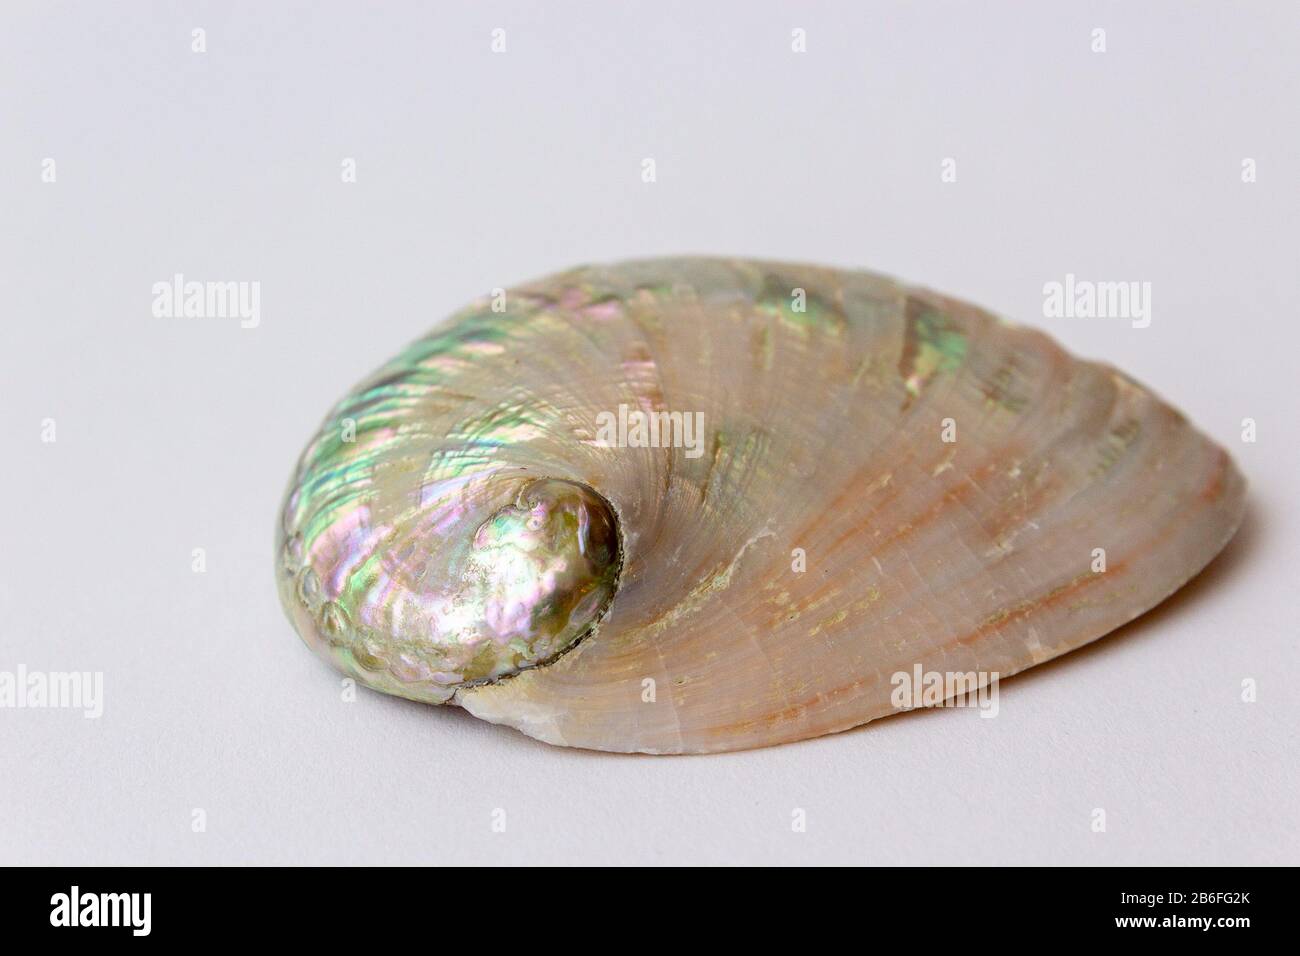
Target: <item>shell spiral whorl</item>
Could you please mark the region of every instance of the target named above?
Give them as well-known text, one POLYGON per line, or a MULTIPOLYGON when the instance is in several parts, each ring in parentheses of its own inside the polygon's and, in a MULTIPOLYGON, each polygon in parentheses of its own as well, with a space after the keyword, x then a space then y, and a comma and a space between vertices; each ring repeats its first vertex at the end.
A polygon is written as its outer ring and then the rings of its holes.
POLYGON ((310 449, 304 458, 335 463, 306 484, 314 506, 292 491, 283 511, 281 594, 303 638, 342 669, 378 689, 419 700, 443 703, 461 688, 494 681, 555 660, 587 635, 608 607, 617 587, 622 558, 617 517, 607 500, 581 481, 536 476, 526 468, 504 464, 487 456, 418 452, 403 428, 392 423, 391 394, 371 404, 344 404, 321 435, 324 439, 337 425, 340 442, 327 441, 317 460, 310 449), (312 542, 309 560, 303 547, 304 533, 312 542), (348 443, 359 447, 350 454, 340 451, 348 443))

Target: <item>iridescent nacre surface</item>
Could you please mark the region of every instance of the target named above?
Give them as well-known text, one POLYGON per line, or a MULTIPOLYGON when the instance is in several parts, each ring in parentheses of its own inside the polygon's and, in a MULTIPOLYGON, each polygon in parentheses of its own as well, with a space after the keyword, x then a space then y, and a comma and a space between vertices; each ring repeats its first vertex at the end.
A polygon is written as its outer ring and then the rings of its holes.
POLYGON ((337 665, 379 689, 420 700, 443 702, 458 688, 510 676, 555 658, 587 634, 613 598, 621 559, 616 520, 607 502, 590 488, 571 481, 535 477, 522 470, 433 455, 427 461, 411 463, 384 413, 393 395, 381 384, 342 406, 337 424, 342 439, 312 446, 304 460, 321 463, 312 481, 290 496, 284 516, 294 529, 281 546, 281 590, 294 623, 337 665), (416 486, 408 479, 414 464, 422 464, 416 486))
POLYGON ((703 752, 754 747, 835 732, 893 713, 891 676, 914 670, 1011 674, 1090 642, 1155 605, 1198 572, 1231 537, 1244 509, 1244 482, 1226 453, 1145 388, 1111 368, 1073 358, 1041 333, 1007 324, 970 305, 866 273, 778 263, 699 258, 652 260, 571 270, 474 303, 411 345, 337 404, 301 457, 280 514, 276 568, 282 602, 303 640, 340 670, 379 690, 419 700, 451 703, 549 742, 614 751, 703 752))

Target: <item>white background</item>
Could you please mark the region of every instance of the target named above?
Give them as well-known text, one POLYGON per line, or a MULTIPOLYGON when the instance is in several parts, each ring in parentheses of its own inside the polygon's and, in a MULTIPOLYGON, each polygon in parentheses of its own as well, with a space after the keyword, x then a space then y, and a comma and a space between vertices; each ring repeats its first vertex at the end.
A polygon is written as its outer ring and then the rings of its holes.
POLYGON ((94 721, 67 710, 0 710, 0 863, 475 863, 479 862, 1260 863, 1298 862, 1297 408, 1300 36, 1295 3, 1004 4, 656 3, 637 4, 4 4, 0 22, 0 669, 103 671, 104 716, 94 721), (1049 331, 1077 353, 1119 365, 1169 398, 1232 452, 1252 484, 1248 522, 1222 559, 1174 600, 1100 643, 1004 683, 997 720, 955 710, 902 715, 842 735, 758 752, 697 758, 621 757, 555 749, 464 715, 363 692, 344 704, 337 676, 306 651, 281 613, 273 585, 271 532, 295 456, 333 400, 405 343, 475 295, 581 262, 690 252, 772 257, 874 269, 954 294, 1049 331), (260 281, 262 322, 152 318, 152 284, 180 272, 193 279, 260 281), (1153 322, 1043 319, 1042 286, 1065 277, 1152 282, 1153 322), (358 183, 341 183, 343 158, 357 159, 358 183), (944 157, 957 159, 957 183, 939 181, 944 157), (190 51, 194 27, 207 29, 207 53, 190 51), (494 27, 506 29, 507 53, 489 51, 494 27), (658 182, 641 182, 642 158, 656 159, 658 182), (1242 679, 1258 681, 1258 703, 1241 701, 1242 679), (1244 417, 1258 420, 1258 442, 1242 443, 1244 417), (791 52, 793 28, 807 30, 807 53, 791 52), (1258 182, 1241 182, 1244 157, 1256 159, 1258 182), (57 442, 40 442, 44 418, 57 420, 57 442), (791 832, 793 808, 807 811, 807 833, 791 832), (190 571, 195 547, 206 548, 207 573, 190 571), (1107 832, 1091 832, 1093 808, 1106 809, 1107 832), (490 831, 493 809, 507 810, 506 833, 490 831), (44 158, 56 160, 57 182, 40 181, 44 158), (1106 29, 1106 53, 1091 52, 1095 27, 1106 29), (207 832, 191 832, 193 809, 206 811, 207 832))

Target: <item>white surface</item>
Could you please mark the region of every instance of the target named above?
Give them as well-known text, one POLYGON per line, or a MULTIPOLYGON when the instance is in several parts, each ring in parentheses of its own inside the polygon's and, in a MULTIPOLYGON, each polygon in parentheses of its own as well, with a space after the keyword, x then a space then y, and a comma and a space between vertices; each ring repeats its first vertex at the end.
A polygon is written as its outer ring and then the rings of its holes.
POLYGON ((497 862, 1298 863, 1297 835, 1297 378, 1298 72, 1300 37, 1295 4, 1082 4, 1065 13, 1030 4, 588 4, 557 5, 243 4, 6 4, 0 18, 0 350, 3 528, 0 538, 0 668, 103 671, 104 716, 94 721, 67 710, 0 710, 0 863, 497 862), (1115 363, 1158 390, 1231 450, 1251 482, 1251 517, 1228 553, 1193 587, 1118 635, 1003 684, 998 719, 953 710, 896 717, 843 735, 764 751, 703 758, 629 758, 554 749, 463 714, 362 693, 344 704, 337 677, 303 648, 278 608, 271 567, 272 522, 295 456, 329 405, 362 375, 472 296, 579 262, 686 252, 776 257, 872 268, 966 298, 1051 332, 1075 352, 1115 363), (1042 318, 1042 285, 1065 276, 1153 282, 1153 324, 1042 318), (262 323, 151 317, 152 284, 173 275, 262 282, 262 323), (358 183, 340 183, 342 158, 357 158, 358 183), (958 182, 940 183, 942 158, 957 158, 958 182), (206 28, 208 53, 191 53, 191 28, 206 28), (1240 182, 1241 158, 1257 160, 1258 183, 1240 182), (492 28, 507 29, 507 53, 489 52, 492 28), (791 53, 792 28, 808 30, 808 53, 791 53), (1258 420, 1258 442, 1241 442, 1242 418, 1258 420), (658 183, 640 182, 645 156, 657 159, 658 183), (1107 53, 1090 52, 1092 28, 1107 30, 1107 53), (1242 679, 1258 681, 1258 703, 1241 702, 1242 679), (57 443, 39 441, 44 418, 57 419, 57 443), (43 158, 57 160, 57 183, 40 182, 43 158), (207 573, 190 571, 194 547, 206 548, 207 573), (807 810, 807 833, 791 832, 793 808, 807 810), (1093 808, 1107 810, 1107 833, 1091 832, 1093 808), (191 832, 193 808, 206 810, 207 832, 191 832), (506 809, 507 832, 491 832, 493 809, 506 809))

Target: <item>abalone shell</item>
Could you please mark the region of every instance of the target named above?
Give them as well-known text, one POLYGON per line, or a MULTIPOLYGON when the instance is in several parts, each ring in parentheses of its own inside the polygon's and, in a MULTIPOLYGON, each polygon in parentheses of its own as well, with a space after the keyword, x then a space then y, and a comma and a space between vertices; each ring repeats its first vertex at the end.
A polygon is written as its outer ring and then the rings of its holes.
POLYGON ((303 640, 337 668, 378 691, 449 704, 555 744, 615 751, 673 753, 739 750, 840 731, 897 711, 893 678, 914 671, 1008 676, 1094 640, 1151 608, 1195 575, 1230 539, 1244 511, 1244 481, 1227 454, 1149 390, 1113 368, 1071 357, 1043 333, 1008 324, 974 306, 868 273, 768 262, 687 257, 578 268, 475 302, 408 347, 336 405, 299 459, 277 529, 277 575, 282 602, 303 640))

